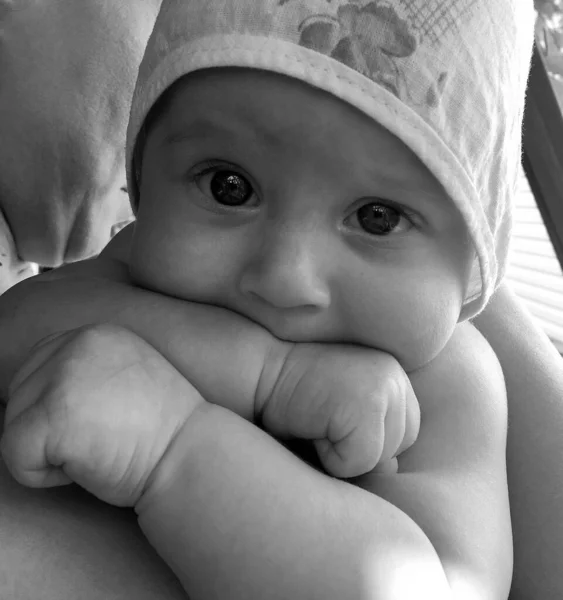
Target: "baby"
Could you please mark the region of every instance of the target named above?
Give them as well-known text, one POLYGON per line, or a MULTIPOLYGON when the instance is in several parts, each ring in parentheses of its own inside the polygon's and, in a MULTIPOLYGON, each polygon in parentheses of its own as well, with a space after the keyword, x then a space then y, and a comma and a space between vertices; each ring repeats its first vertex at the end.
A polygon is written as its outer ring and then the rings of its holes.
MULTIPOLYGON (((135 507, 142 530, 194 598, 507 598, 511 574, 511 537, 505 464, 506 402, 502 374, 493 352, 467 320, 481 310, 502 277, 510 222, 508 206, 518 164, 522 110, 532 32, 525 25, 533 7, 521 2, 472 0, 442 2, 341 2, 295 0, 170 2, 163 4, 140 71, 128 132, 129 185, 138 220, 107 253, 126 256, 133 284, 185 301, 187 323, 179 342, 172 333, 177 321, 159 317, 160 341, 111 326, 76 329, 47 338, 34 351, 12 382, 2 449, 12 473, 26 485, 49 486, 75 481, 107 502, 135 507), (375 475, 377 496, 309 469, 237 412, 250 421, 258 414, 272 433, 314 439, 326 470, 337 476, 358 475, 379 463, 398 456, 398 466, 375 475), (377 382, 367 375, 375 355, 370 347, 394 356, 409 375, 421 408, 420 433, 408 388, 373 399, 377 382), (385 414, 383 396, 402 400, 407 422, 386 449, 387 425, 372 433, 385 414), (484 40, 499 30, 498 56, 483 49, 484 40), (167 333, 179 351, 155 352, 168 344, 167 333)), ((98 319, 69 317, 66 329, 97 321, 124 322, 100 308, 98 319)), ((67 271, 71 297, 74 276, 96 267, 86 264, 67 271)))

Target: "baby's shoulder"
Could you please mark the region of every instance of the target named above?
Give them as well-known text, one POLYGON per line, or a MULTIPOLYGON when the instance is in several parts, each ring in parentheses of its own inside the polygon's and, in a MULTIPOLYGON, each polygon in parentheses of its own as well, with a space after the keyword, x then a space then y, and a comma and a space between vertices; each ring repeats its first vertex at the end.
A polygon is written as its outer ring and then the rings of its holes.
POLYGON ((442 408, 447 403, 450 408, 457 407, 460 417, 463 413, 468 418, 477 415, 495 415, 502 421, 506 412, 506 391, 503 373, 498 359, 493 349, 483 335, 469 321, 457 325, 451 338, 441 352, 429 363, 411 374, 410 378, 422 408, 431 407, 442 408))
POLYGON ((486 374, 488 378, 499 377, 503 379, 500 363, 493 349, 487 340, 473 324, 467 321, 457 325, 448 343, 434 360, 438 367, 445 368, 459 375, 464 373, 472 375, 486 374))
POLYGON ((407 451, 399 463, 401 469, 421 470, 437 462, 441 465, 454 465, 457 470, 470 472, 484 468, 505 455, 507 430, 508 411, 505 384, 500 364, 492 348, 481 334, 469 322, 458 326, 451 339, 437 357, 419 369, 408 374, 420 407, 421 423, 419 436, 412 448, 412 452, 407 451))
POLYGON ((449 341, 435 358, 422 368, 430 373, 438 373, 443 376, 450 374, 448 379, 467 375, 474 376, 486 375, 487 379, 503 378, 499 361, 493 349, 489 343, 476 327, 469 322, 464 322, 457 325, 449 341))

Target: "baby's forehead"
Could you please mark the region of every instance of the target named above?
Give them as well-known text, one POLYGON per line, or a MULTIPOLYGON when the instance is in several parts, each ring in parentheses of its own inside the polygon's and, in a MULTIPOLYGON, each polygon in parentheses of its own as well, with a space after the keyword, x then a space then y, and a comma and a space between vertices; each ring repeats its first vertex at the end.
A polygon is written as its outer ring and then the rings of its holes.
POLYGON ((346 145, 355 142, 366 149, 366 157, 373 161, 378 155, 369 155, 370 146, 379 147, 383 144, 391 154, 404 154, 410 158, 412 164, 422 164, 417 156, 404 142, 373 118, 346 101, 327 91, 315 87, 298 79, 275 73, 252 69, 223 68, 202 70, 181 78, 172 84, 155 104, 147 120, 161 119, 168 134, 175 135, 184 129, 200 137, 223 134, 230 137, 255 137, 257 142, 285 141, 306 144, 311 136, 346 145))
POLYGON ((350 194, 385 188, 396 194, 421 192, 441 198, 446 197, 443 187, 418 157, 405 143, 375 120, 332 94, 286 76, 249 70, 234 69, 216 70, 190 75, 171 86, 151 117, 160 120, 157 148, 177 144, 179 148, 173 155, 189 158, 204 151, 206 159, 223 159, 240 163, 256 177, 270 172, 269 164, 264 170, 264 163, 283 164, 294 173, 317 173, 328 180, 333 175, 344 181, 356 180, 357 186, 350 185, 350 194))
POLYGON ((180 78, 168 87, 152 108, 146 122, 151 124, 161 118, 167 128, 173 130, 189 125, 191 129, 215 131, 223 130, 227 133, 255 133, 264 138, 294 134, 303 141, 305 136, 302 126, 312 130, 318 136, 348 138, 351 131, 357 140, 364 143, 384 138, 392 145, 417 158, 410 148, 378 121, 329 91, 323 90, 301 80, 273 72, 246 68, 218 68, 200 70, 180 78))

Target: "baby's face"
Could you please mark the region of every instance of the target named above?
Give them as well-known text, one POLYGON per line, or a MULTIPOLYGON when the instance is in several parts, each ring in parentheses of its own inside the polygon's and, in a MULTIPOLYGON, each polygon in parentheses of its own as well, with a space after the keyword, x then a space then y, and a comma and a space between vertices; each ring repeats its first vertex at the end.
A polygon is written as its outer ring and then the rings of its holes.
POLYGON ((434 357, 446 344, 458 320, 474 253, 463 219, 443 189, 422 163, 400 140, 357 110, 330 95, 283 76, 255 71, 230 69, 198 72, 177 85, 169 104, 149 134, 143 155, 138 218, 131 256, 132 275, 144 286, 176 297, 226 307, 260 323, 281 339, 304 342, 347 342, 379 348, 396 356, 407 370, 418 367, 434 357))

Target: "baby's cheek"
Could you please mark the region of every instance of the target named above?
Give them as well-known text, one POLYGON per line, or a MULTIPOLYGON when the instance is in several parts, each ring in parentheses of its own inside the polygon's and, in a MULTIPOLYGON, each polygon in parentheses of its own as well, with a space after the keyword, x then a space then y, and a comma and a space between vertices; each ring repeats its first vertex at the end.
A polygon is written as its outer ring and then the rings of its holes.
POLYGON ((160 242, 156 244, 146 243, 139 237, 133 244, 129 262, 131 278, 135 284, 160 293, 189 301, 216 304, 222 296, 221 291, 228 279, 227 277, 221 277, 222 272, 204 256, 199 256, 178 244, 160 242))
POLYGON ((153 215, 147 212, 147 207, 142 205, 136 222, 129 259, 130 274, 135 284, 166 294, 176 295, 175 284, 179 274, 185 270, 186 260, 175 236, 171 234, 164 215, 153 215))
POLYGON ((404 320, 401 325, 404 332, 404 342, 398 353, 399 360, 405 370, 410 371, 421 367, 436 357, 446 345, 453 333, 457 324, 459 316, 459 302, 449 301, 446 294, 437 299, 419 300, 416 309, 413 313, 413 318, 404 320))
POLYGON ((356 334, 361 343, 389 353, 397 359, 405 370, 411 371, 420 367, 432 360, 444 347, 454 331, 459 315, 459 302, 456 295, 450 295, 445 291, 441 294, 431 289, 431 286, 419 286, 416 293, 398 294, 374 303, 371 311, 364 312, 364 318, 356 323, 356 334), (363 322, 363 327, 358 326, 363 322))

